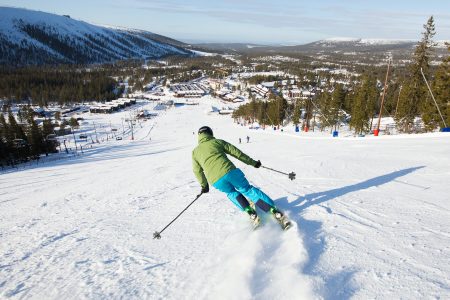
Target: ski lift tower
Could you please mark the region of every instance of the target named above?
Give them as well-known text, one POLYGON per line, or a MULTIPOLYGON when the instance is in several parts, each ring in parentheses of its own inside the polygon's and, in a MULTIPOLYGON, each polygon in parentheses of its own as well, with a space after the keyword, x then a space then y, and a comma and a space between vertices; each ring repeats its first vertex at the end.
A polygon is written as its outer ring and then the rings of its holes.
POLYGON ((387 88, 388 77, 391 63, 392 61, 392 55, 393 54, 389 53, 388 58, 388 65, 385 80, 382 97, 380 108, 380 111, 378 117, 377 129, 375 130, 374 131, 374 136, 378 136, 379 134, 380 123, 381 123, 382 112, 385 96, 387 88))

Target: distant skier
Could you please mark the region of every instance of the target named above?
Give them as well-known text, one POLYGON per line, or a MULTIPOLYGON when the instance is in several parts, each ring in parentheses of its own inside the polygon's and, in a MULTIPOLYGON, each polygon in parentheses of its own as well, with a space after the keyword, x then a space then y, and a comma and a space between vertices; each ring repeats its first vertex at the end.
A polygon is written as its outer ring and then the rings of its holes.
POLYGON ((227 194, 227 197, 240 209, 248 213, 253 223, 254 227, 258 227, 260 223, 260 219, 254 209, 245 197, 249 199, 264 212, 270 212, 280 224, 284 230, 289 228, 291 224, 281 211, 276 208, 273 200, 259 189, 250 184, 241 170, 235 167, 235 165, 228 159, 227 154, 232 156, 247 164, 259 168, 262 162, 254 160, 231 144, 223 140, 217 139, 213 136, 213 132, 211 128, 207 126, 203 126, 198 131, 198 146, 193 150, 192 157, 194 174, 201 185, 201 193, 209 193, 209 183, 219 190, 227 194))
POLYGON ((250 137, 248 136, 245 138, 247 139, 247 143, 249 143, 250 139, 250 137))
POLYGON ((241 144, 241 138, 239 138, 239 144, 241 144))

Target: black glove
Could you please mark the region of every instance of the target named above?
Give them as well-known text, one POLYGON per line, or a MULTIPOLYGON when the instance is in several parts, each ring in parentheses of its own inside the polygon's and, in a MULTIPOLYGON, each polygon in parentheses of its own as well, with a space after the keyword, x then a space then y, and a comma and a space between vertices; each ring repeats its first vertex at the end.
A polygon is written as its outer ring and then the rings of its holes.
POLYGON ((205 186, 207 187, 202 187, 201 192, 202 193, 208 193, 209 191, 209 185, 205 186))
POLYGON ((261 166, 261 162, 258 160, 254 166, 256 168, 260 168, 261 166))

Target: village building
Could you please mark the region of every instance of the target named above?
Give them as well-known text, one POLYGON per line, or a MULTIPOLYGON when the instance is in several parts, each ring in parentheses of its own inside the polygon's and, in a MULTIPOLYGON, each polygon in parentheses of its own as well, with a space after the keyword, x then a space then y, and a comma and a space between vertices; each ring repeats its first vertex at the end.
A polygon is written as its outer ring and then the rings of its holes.
POLYGON ((263 98, 263 99, 268 97, 270 92, 269 88, 266 87, 260 84, 251 87, 251 92, 255 94, 256 94, 257 98, 259 95, 259 98, 263 98))
POLYGON ((104 104, 93 106, 89 109, 90 113, 95 113, 108 114, 119 111, 121 109, 123 109, 132 105, 136 104, 136 99, 122 98, 120 98, 104 104))
POLYGON ((170 87, 171 91, 173 92, 175 97, 197 98, 204 96, 207 92, 209 88, 201 84, 195 83, 193 84, 175 84, 170 87))

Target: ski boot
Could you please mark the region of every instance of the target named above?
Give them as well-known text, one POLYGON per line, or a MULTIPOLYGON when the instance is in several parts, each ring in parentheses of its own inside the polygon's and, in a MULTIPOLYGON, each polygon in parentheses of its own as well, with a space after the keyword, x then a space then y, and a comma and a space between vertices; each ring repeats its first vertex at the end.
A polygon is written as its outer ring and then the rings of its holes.
POLYGON ((280 225, 282 229, 286 231, 287 230, 291 227, 292 227, 292 224, 288 218, 280 211, 275 208, 271 208, 270 211, 276 220, 280 225))
POLYGON ((253 228, 254 230, 258 228, 261 224, 261 221, 255 210, 250 206, 249 206, 244 209, 249 215, 252 222, 253 228))
POLYGON ((249 201, 249 204, 252 209, 256 211, 256 206, 254 202, 253 201, 249 201))

